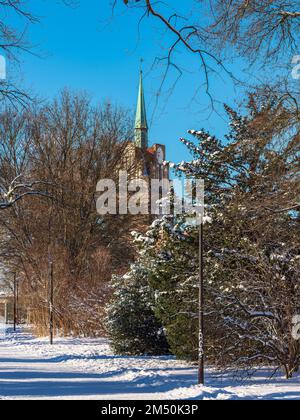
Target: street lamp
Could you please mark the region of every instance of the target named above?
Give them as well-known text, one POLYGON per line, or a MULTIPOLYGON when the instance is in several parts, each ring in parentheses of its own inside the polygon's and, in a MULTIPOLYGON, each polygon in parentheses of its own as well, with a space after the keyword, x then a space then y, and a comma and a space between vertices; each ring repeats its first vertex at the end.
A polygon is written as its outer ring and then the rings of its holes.
POLYGON ((14 307, 13 311, 14 325, 14 331, 16 331, 18 320, 18 287, 17 276, 15 272, 14 277, 14 283, 13 287, 14 291, 14 307))
POLYGON ((49 333, 50 345, 53 345, 53 340, 54 332, 53 334, 54 322, 54 289, 53 262, 50 258, 49 263, 49 291, 48 289, 49 297, 49 333))
POLYGON ((203 230, 204 232, 203 216, 201 216, 199 228, 199 363, 198 382, 200 385, 204 385, 205 379, 205 372, 204 359, 205 355, 204 348, 204 239, 203 230))

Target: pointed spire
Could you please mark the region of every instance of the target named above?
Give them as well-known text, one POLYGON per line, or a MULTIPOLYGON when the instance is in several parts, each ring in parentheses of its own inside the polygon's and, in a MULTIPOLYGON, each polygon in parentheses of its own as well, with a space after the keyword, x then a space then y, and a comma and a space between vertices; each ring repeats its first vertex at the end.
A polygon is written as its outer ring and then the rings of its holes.
POLYGON ((136 114, 135 129, 135 142, 137 147, 144 149, 148 147, 148 127, 146 111, 145 100, 143 86, 143 73, 140 69, 140 77, 139 88, 137 108, 136 114))

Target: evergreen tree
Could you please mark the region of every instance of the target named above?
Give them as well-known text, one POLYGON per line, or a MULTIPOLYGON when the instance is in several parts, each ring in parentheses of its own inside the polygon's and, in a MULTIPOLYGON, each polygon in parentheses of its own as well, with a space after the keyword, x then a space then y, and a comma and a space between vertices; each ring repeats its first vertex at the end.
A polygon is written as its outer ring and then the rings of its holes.
POLYGON ((186 223, 184 217, 173 218, 165 216, 161 219, 155 221, 145 235, 134 232, 135 242, 139 255, 138 260, 124 277, 114 279, 115 291, 114 299, 108 310, 109 329, 115 350, 119 353, 126 354, 151 354, 166 353, 169 344, 171 352, 180 358, 196 360, 198 352, 198 335, 197 331, 198 315, 198 299, 197 276, 190 275, 197 270, 198 262, 198 230, 186 223))
POLYGON ((205 131, 190 131, 196 141, 182 140, 195 158, 190 162, 183 162, 174 168, 188 177, 200 177, 206 180, 207 211, 214 222, 207 228, 205 234, 206 262, 206 299, 207 351, 212 361, 222 364, 234 363, 248 368, 259 363, 271 363, 277 367, 283 367, 288 378, 300 367, 300 344, 292 335, 294 316, 300 312, 299 275, 299 239, 297 233, 299 226, 299 124, 279 99, 273 96, 260 101, 252 95, 248 105, 248 114, 245 118, 226 106, 230 121, 230 132, 223 144, 205 131))
POLYGON ((117 276, 113 278, 112 285, 114 292, 113 300, 107 309, 107 327, 114 351, 118 354, 127 355, 160 355, 168 353, 168 345, 162 325, 154 313, 155 299, 154 293, 149 284, 146 269, 138 262, 132 266, 130 272, 124 276, 117 276))
POLYGON ((158 233, 156 236, 156 246, 151 254, 147 250, 149 277, 151 286, 156 292, 156 300, 155 313, 165 327, 166 334, 172 353, 179 358, 191 360, 197 360, 198 350, 198 280, 197 272, 198 268, 198 233, 196 228, 188 225, 183 217, 176 217, 175 221, 171 218, 166 218, 157 222, 156 227, 158 233))
MULTIPOLYGON (((297 205, 299 194, 298 176, 299 170, 299 139, 297 126, 291 124, 288 112, 277 99, 272 98, 259 105, 251 96, 248 115, 244 117, 227 107, 230 123, 230 131, 225 143, 205 131, 189 131, 195 141, 182 139, 194 158, 190 161, 171 165, 176 172, 188 177, 205 179, 206 197, 206 220, 212 220, 212 224, 205 224, 205 284, 206 354, 210 362, 222 365, 232 364, 248 368, 261 363, 284 368, 289 378, 300 366, 300 343, 292 337, 293 317, 300 313, 300 294, 299 280, 300 276, 299 210, 297 205)), ((146 235, 134 234, 138 251, 138 267, 143 273, 143 282, 151 297, 151 313, 163 327, 172 353, 181 358, 196 360, 198 356, 198 229, 190 225, 181 217, 165 217, 155 222, 146 235)), ((142 289, 137 291, 138 300, 144 298, 142 289)), ((130 335, 132 342, 128 345, 134 347, 134 335, 130 335)), ((130 278, 135 272, 133 268, 128 274, 130 278)), ((123 324, 125 337, 127 326, 123 324)), ((117 311, 112 318, 118 319, 117 311)), ((135 328, 131 324, 129 332, 135 328)))

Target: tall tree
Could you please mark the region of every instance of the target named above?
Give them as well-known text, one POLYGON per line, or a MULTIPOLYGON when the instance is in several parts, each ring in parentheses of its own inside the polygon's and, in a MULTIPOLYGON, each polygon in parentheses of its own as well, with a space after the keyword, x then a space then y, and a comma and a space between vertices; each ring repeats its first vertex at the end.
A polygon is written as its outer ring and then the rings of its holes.
POLYGON ((165 63, 166 67, 163 79, 164 83, 170 70, 177 72, 179 78, 185 70, 185 55, 176 53, 184 51, 195 56, 202 74, 199 84, 204 83, 208 94, 213 101, 211 85, 213 74, 217 73, 230 76, 239 85, 254 85, 266 83, 275 84, 275 80, 280 79, 279 90, 290 93, 299 99, 299 89, 291 77, 293 56, 295 65, 299 63, 297 41, 300 29, 300 1, 270 0, 261 1, 227 0, 191 0, 174 5, 173 2, 155 2, 151 0, 115 0, 113 5, 122 4, 139 14, 141 21, 145 22, 146 18, 158 22, 169 36, 164 36, 165 55, 156 58, 160 64, 165 63), (232 59, 237 61, 238 57, 242 58, 245 65, 246 76, 237 75, 231 65, 232 59), (249 71, 249 66, 255 64, 254 70, 249 71))
POLYGON ((18 268, 22 282, 22 295, 28 307, 33 309, 31 322, 45 331, 47 324, 47 302, 49 261, 53 262, 54 270, 56 324, 67 332, 71 331, 83 334, 93 334, 102 332, 104 303, 110 293, 108 285, 112 272, 118 273, 126 268, 128 263, 133 257, 129 232, 138 222, 126 216, 99 216, 96 209, 96 184, 101 179, 118 179, 117 168, 123 158, 128 139, 132 138, 132 121, 127 111, 108 104, 98 107, 92 106, 88 98, 65 91, 57 99, 47 105, 17 112, 12 108, 0 115, 1 147, 5 152, 1 156, 0 163, 2 178, 9 180, 21 172, 29 183, 37 179, 44 179, 43 191, 47 196, 46 200, 34 195, 26 200, 19 200, 0 215, 2 235, 1 253, 6 263, 18 268))
MULTIPOLYGON (((193 156, 191 161, 173 165, 176 172, 190 178, 198 178, 206 180, 206 210, 213 223, 205 225, 205 298, 206 340, 208 360, 219 365, 233 365, 250 369, 259 364, 269 363, 277 368, 284 368, 288 379, 298 370, 300 362, 300 344, 293 335, 294 317, 300 312, 299 279, 299 206, 294 205, 299 200, 299 144, 298 125, 279 99, 272 95, 261 102, 251 95, 246 117, 226 106, 230 122, 230 131, 224 143, 205 130, 190 132, 194 139, 181 139, 193 156), (274 213, 273 208, 283 208, 274 213)), ((183 218, 163 218, 154 224, 147 234, 138 236, 139 269, 147 272, 148 284, 155 296, 154 313, 163 325, 172 352, 180 357, 196 360, 198 347, 198 229, 187 224, 183 218)))

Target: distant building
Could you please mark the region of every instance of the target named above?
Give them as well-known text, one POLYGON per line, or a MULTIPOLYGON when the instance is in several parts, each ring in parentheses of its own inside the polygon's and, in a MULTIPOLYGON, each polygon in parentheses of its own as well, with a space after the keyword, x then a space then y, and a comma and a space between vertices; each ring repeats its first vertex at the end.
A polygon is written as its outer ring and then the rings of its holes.
POLYGON ((140 76, 139 88, 135 124, 135 133, 134 140, 129 143, 126 149, 123 167, 130 171, 130 168, 134 168, 134 173, 135 177, 140 178, 157 179, 161 180, 165 179, 169 179, 169 171, 168 167, 164 165, 164 161, 166 161, 166 145, 155 143, 151 146, 149 146, 149 130, 143 85, 143 74, 141 70, 140 76))

